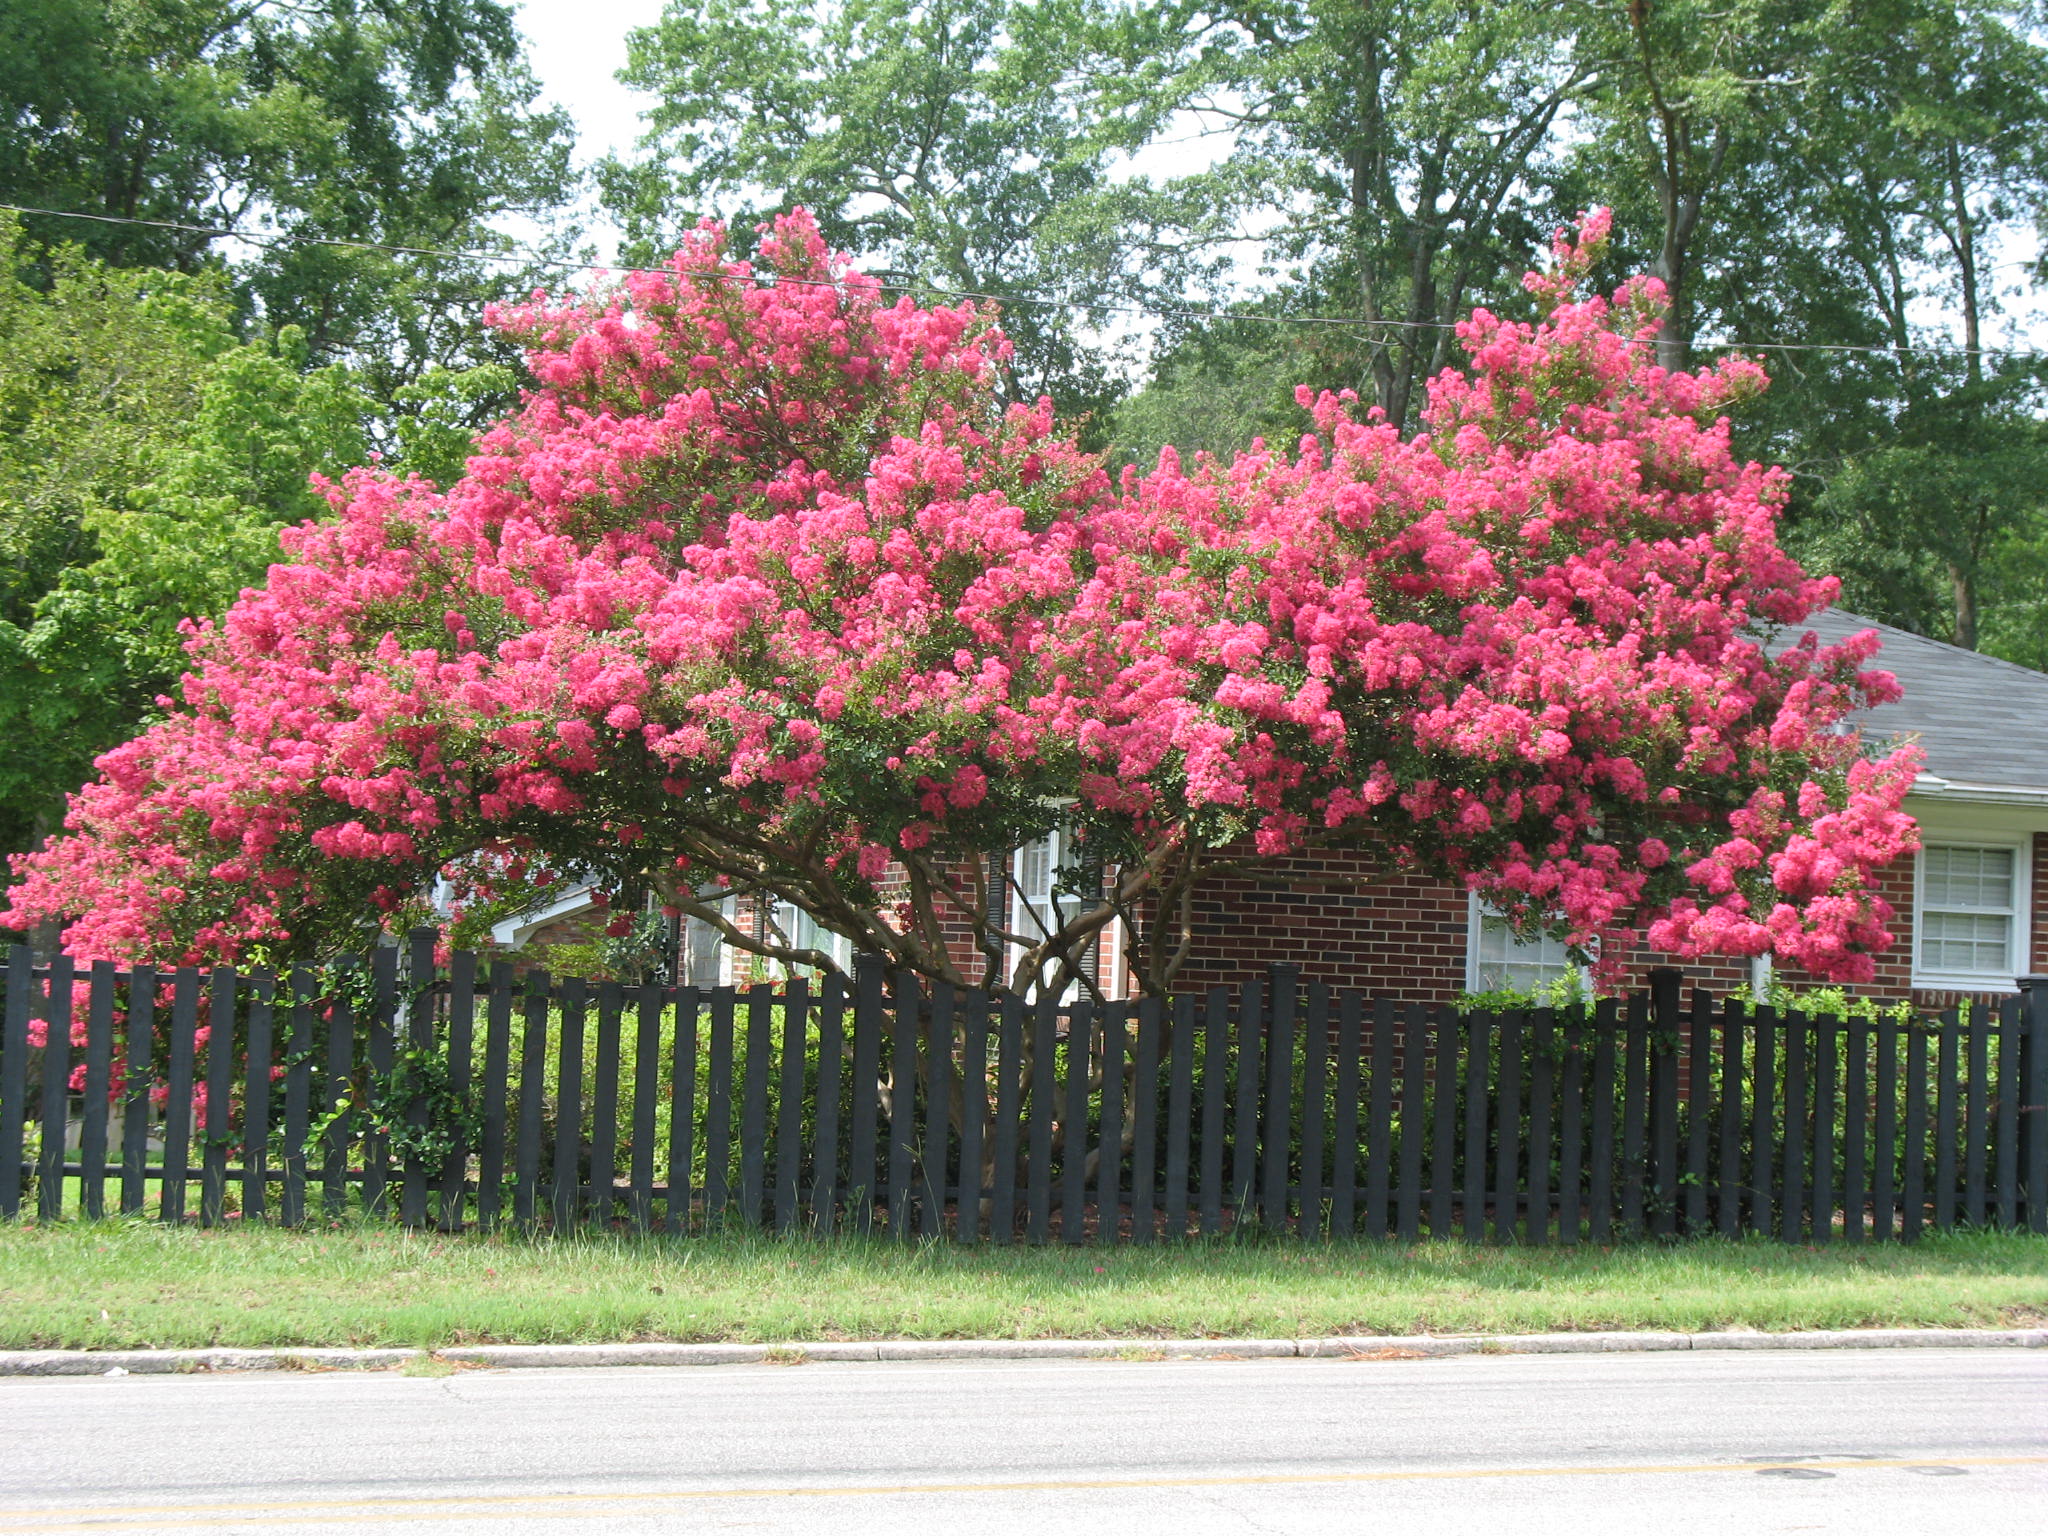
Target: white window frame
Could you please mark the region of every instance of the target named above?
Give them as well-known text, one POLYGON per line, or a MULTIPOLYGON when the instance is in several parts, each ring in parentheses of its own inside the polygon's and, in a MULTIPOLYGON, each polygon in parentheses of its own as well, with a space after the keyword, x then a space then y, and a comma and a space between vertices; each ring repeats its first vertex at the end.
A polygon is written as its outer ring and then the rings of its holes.
MULTIPOLYGON (((1922 828, 1922 849, 1915 854, 1911 923, 1911 985, 1923 990, 2008 992, 2014 987, 2016 977, 2026 971, 2031 941, 2032 888, 2032 835, 2025 831, 1948 831, 1938 826, 1922 828), (2006 962, 1999 970, 1963 971, 1932 968, 1923 964, 1926 852, 1932 848, 2007 851, 2013 859, 2011 906, 2003 911, 2009 919, 2006 962)), ((1989 914, 1995 909, 1975 909, 1989 914)))
MULTIPOLYGON (((1482 898, 1477 891, 1468 892, 1465 991, 1476 994, 1495 989, 1483 985, 1481 949, 1482 924, 1487 917, 1499 918, 1501 914, 1482 898)), ((1581 992, 1590 997, 1591 991, 1586 967, 1566 957, 1563 975, 1573 979, 1581 992)))

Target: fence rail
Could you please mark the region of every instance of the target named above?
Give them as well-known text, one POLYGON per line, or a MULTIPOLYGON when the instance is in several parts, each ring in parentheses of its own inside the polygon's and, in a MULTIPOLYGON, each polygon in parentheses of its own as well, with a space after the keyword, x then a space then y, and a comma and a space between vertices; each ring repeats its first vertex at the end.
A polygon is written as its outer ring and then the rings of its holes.
POLYGON ((1681 992, 1671 972, 1648 993, 1579 1012, 1466 1013, 1332 991, 1281 966, 1238 987, 1160 1001, 1025 1004, 858 966, 854 982, 708 989, 558 980, 459 953, 442 969, 427 935, 322 973, 33 965, 25 949, 10 952, 0 1044, 0 1217, 155 1215, 166 1221, 312 1223, 364 1212, 445 1228, 624 1226, 683 1234, 736 1227, 978 1242, 1152 1242, 1233 1231, 1565 1244, 1713 1232, 1816 1242, 1900 1239, 1964 1225, 2048 1229, 2048 1064, 2038 992, 1932 1018, 1829 1019, 1681 992))

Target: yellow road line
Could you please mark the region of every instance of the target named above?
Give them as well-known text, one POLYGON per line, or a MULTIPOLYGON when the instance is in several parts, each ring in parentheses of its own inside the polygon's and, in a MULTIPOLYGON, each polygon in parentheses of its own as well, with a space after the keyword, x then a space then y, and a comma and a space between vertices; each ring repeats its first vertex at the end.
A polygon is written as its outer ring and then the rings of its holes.
POLYGON ((271 1524, 392 1523, 472 1515, 499 1518, 537 1518, 623 1505, 659 1505, 740 1499, 831 1498, 947 1494, 1004 1494, 1477 1480, 1495 1478, 1614 1477, 1768 1471, 1774 1469, 1849 1471, 1938 1467, 2000 1467, 2048 1464, 2048 1455, 1720 1462, 1690 1464, 1505 1467, 1119 1479, 1085 1479, 939 1484, 855 1485, 510 1495, 443 1496, 401 1499, 160 1506, 91 1506, 41 1510, 0 1508, 0 1533, 100 1530, 138 1521, 157 1526, 236 1524, 259 1519, 271 1524))

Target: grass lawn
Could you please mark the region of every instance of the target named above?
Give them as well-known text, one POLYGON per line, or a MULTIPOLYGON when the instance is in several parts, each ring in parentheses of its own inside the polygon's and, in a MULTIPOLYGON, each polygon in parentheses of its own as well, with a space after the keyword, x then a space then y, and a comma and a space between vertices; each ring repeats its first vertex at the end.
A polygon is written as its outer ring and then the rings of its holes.
POLYGON ((1930 1237, 1913 1246, 1794 1248, 1764 1241, 1584 1250, 1471 1248, 1460 1245, 1221 1243, 1152 1250, 999 1249, 731 1237, 711 1239, 448 1237, 371 1224, 318 1231, 169 1229, 146 1221, 0 1226, 0 1348, 334 1345, 432 1347, 473 1342, 728 1341, 976 1337, 1305 1336, 1358 1333, 1913 1326, 2032 1326, 2048 1320, 2048 1239, 1999 1233, 1930 1237))

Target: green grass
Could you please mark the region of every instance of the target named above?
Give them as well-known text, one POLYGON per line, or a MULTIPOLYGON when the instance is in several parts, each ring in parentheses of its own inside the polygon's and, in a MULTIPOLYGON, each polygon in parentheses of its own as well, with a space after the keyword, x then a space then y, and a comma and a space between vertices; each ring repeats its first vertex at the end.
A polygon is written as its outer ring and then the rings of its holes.
POLYGON ((117 1221, 0 1227, 0 1348, 378 1345, 429 1348, 461 1343, 668 1340, 768 1341, 873 1338, 1271 1336, 1418 1332, 2032 1325, 2048 1319, 2048 1240, 2004 1233, 1930 1237, 1913 1247, 1797 1248, 1762 1242, 1624 1246, 1610 1250, 1509 1250, 1453 1245, 1218 1243, 1157 1250, 981 1249, 735 1237, 704 1239, 446 1237, 373 1224, 296 1233, 267 1228, 202 1230, 117 1221))

